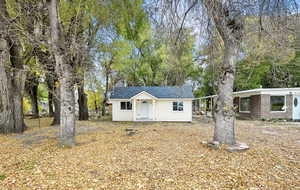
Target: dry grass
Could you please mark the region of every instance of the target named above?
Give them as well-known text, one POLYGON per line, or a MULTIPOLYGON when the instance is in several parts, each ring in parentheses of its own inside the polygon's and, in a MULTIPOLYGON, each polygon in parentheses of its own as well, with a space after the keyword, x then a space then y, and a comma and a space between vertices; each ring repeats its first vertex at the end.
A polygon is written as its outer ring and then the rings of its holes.
POLYGON ((30 190, 37 189, 96 189, 127 190, 146 189, 152 190, 184 189, 247 189, 251 190, 266 189, 274 189, 291 190, 300 189, 300 127, 294 124, 274 124, 255 121, 238 121, 237 126, 237 134, 238 140, 249 144, 252 149, 243 153, 228 153, 224 149, 216 150, 209 149, 199 142, 211 139, 212 131, 212 123, 198 122, 191 123, 113 123, 108 121, 90 122, 78 122, 78 134, 76 138, 79 145, 71 149, 59 148, 56 140, 57 127, 49 127, 50 119, 42 119, 39 129, 38 120, 26 120, 30 129, 22 135, 12 135, 6 136, 0 135, 0 190, 13 189, 26 189, 30 190), (137 134, 130 137, 126 135, 125 128, 138 128, 137 134))

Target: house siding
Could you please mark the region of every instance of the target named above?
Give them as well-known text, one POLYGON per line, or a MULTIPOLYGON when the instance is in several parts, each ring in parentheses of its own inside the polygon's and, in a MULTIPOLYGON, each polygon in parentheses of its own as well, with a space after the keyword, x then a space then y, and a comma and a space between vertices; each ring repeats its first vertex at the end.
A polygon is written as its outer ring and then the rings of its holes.
MULTIPOLYGON (((150 112, 150 118, 156 118, 153 120, 158 121, 174 121, 191 122, 192 120, 192 100, 184 100, 178 99, 170 100, 166 100, 158 99, 160 100, 156 100, 154 108, 154 113, 150 112), (184 105, 183 111, 173 111, 173 101, 182 101, 184 105)), ((112 104, 112 120, 115 121, 133 121, 133 110, 121 110, 120 107, 120 102, 122 101, 116 100, 111 100, 112 104)), ((150 109, 152 109, 152 104, 150 104, 150 109)))
POLYGON ((261 115, 261 95, 255 95, 250 97, 250 101, 251 107, 250 105, 251 110, 250 108, 251 112, 251 118, 256 119, 260 119, 261 115))
POLYGON ((133 110, 121 110, 120 107, 120 102, 122 101, 111 101, 112 103, 112 120, 115 121, 132 121, 133 119, 133 110))
POLYGON ((262 94, 260 95, 256 95, 250 96, 250 113, 247 113, 239 112, 239 101, 240 97, 235 97, 234 100, 234 105, 236 106, 237 110, 237 115, 239 118, 246 119, 268 119, 266 120, 273 119, 283 118, 286 119, 292 119, 293 109, 293 96, 291 95, 285 95, 286 97, 286 111, 284 112, 272 112, 271 110, 270 99, 271 95, 266 94, 262 94))
POLYGON ((186 121, 191 122, 192 120, 192 100, 182 100, 178 99, 180 100, 158 100, 156 103, 156 107, 155 111, 156 113, 156 117, 157 121, 186 121), (183 109, 183 111, 173 111, 173 101, 182 101, 184 106, 183 109))
POLYGON ((257 96, 250 96, 250 111, 249 113, 245 112, 240 112, 240 97, 235 97, 233 100, 233 102, 237 111, 236 112, 238 113, 237 116, 238 117, 242 119, 247 119, 252 118, 254 119, 259 117, 260 113, 260 99, 259 95, 257 96))

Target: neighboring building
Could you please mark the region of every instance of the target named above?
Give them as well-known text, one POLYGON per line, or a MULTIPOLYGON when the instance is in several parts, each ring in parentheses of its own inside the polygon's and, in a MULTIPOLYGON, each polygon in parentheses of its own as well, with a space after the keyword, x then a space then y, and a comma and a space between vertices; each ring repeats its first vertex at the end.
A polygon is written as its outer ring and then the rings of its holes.
POLYGON ((183 86, 181 87, 116 87, 113 91, 110 97, 110 103, 112 103, 112 120, 115 121, 175 121, 192 122, 192 101, 194 98, 191 86, 183 86))
POLYGON ((245 117, 257 119, 277 119, 281 118, 286 119, 300 120, 300 88, 272 88, 266 89, 260 88, 262 89, 257 89, 235 92, 234 95, 234 104, 236 105, 238 114, 241 117, 245 117))
MULTIPOLYGON (((237 116, 241 118, 264 119, 285 119, 300 120, 300 88, 261 88, 257 89, 235 92, 233 93, 234 99, 234 104, 236 108, 237 116)), ((197 99, 194 103, 194 110, 199 110, 199 104, 204 106, 204 111, 211 110, 210 108, 215 101, 216 95, 212 95, 214 96, 210 96, 197 99), (200 99, 200 103, 196 101, 200 99)))

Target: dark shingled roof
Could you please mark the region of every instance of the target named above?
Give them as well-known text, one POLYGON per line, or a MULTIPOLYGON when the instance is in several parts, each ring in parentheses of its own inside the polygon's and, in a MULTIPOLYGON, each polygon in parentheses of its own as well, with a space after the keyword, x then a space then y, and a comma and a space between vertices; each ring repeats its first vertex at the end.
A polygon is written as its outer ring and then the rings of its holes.
POLYGON ((190 86, 182 86, 180 87, 176 86, 172 86, 158 87, 154 86, 148 87, 143 86, 143 87, 115 87, 110 97, 112 99, 129 99, 139 93, 144 91, 158 98, 194 98, 192 91, 192 87, 190 86))

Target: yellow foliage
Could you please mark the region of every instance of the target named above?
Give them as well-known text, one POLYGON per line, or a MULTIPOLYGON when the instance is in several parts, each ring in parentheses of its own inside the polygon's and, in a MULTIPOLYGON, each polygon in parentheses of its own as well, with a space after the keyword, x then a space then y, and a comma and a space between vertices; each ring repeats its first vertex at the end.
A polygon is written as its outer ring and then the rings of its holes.
POLYGON ((24 97, 23 100, 23 113, 25 113, 25 114, 29 112, 30 110, 31 112, 32 107, 30 101, 27 97, 24 97))
POLYGON ((91 91, 87 90, 86 93, 88 97, 87 96, 88 100, 88 109, 91 110, 95 110, 96 108, 96 104, 97 106, 100 111, 101 106, 102 108, 102 104, 103 98, 102 93, 98 92, 91 91))

